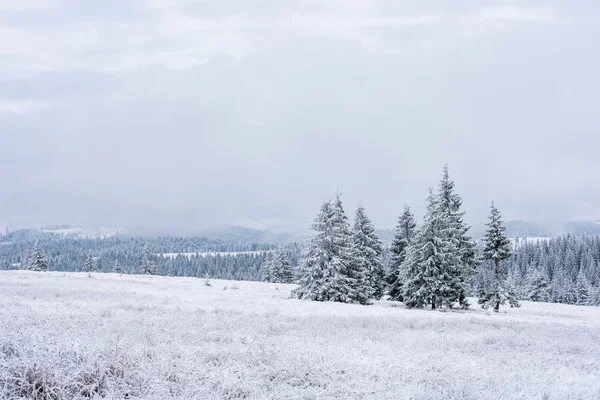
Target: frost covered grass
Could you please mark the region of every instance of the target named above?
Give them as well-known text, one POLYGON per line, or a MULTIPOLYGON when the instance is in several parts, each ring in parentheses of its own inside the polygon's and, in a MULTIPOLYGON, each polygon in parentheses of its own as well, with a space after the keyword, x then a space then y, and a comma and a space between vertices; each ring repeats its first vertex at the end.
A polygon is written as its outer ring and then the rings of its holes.
POLYGON ((481 310, 443 312, 404 309, 402 305, 383 301, 371 306, 310 302, 288 298, 293 285, 212 280, 208 287, 202 279, 106 274, 62 273, 50 272, 0 271, 0 398, 84 398, 88 397, 162 399, 405 399, 600 399, 600 308, 524 302, 521 309, 501 309, 500 315, 481 310))

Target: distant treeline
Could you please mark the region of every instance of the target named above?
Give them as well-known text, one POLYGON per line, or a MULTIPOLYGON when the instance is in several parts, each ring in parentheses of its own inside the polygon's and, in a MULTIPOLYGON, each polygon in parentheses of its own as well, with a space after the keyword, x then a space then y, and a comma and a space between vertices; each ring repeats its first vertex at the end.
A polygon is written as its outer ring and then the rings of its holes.
MULTIPOLYGON (((63 236, 31 230, 20 230, 3 236, 0 241, 0 269, 22 269, 25 265, 27 256, 37 241, 39 249, 46 259, 49 270, 60 271, 84 271, 87 257, 92 254, 99 272, 112 272, 116 262, 124 273, 138 273, 143 254, 146 249, 152 253, 157 266, 157 273, 161 275, 174 276, 202 277, 207 276, 217 279, 260 280, 260 267, 269 253, 279 247, 275 244, 259 243, 249 243, 244 240, 216 239, 201 237, 143 237, 115 236, 107 238, 94 238, 86 239, 63 236), (195 254, 172 257, 161 256, 167 253, 193 253, 195 254), (219 253, 240 253, 238 254, 217 254, 219 253)), ((292 264, 296 266, 299 252, 298 246, 292 243, 283 246, 292 264)))
MULTIPOLYGON (((28 253, 33 247, 36 239, 51 271, 84 271, 86 258, 90 252, 95 256, 98 272, 112 272, 116 261, 124 273, 138 273, 145 246, 154 254, 159 275, 197 277, 208 276, 215 279, 261 280, 260 268, 270 253, 281 246, 273 243, 254 243, 242 238, 229 238, 217 239, 202 237, 158 237, 152 238, 121 236, 85 239, 67 237, 33 230, 19 230, 0 237, 0 270, 21 269, 28 253), (162 253, 248 252, 258 252, 250 254, 204 256, 200 255, 163 257, 162 253)), ((556 302, 574 304, 600 305, 600 235, 583 236, 567 235, 545 240, 518 240, 512 254, 503 264, 504 273, 516 296, 521 300, 556 302)), ((296 274, 301 255, 302 243, 290 243, 282 246, 296 274)), ((476 294, 480 282, 485 281, 486 268, 479 268, 477 274, 470 283, 470 294, 476 294)), ((384 248, 382 257, 387 273, 389 269, 389 248, 384 248)), ((479 243, 476 251, 481 252, 479 243)))

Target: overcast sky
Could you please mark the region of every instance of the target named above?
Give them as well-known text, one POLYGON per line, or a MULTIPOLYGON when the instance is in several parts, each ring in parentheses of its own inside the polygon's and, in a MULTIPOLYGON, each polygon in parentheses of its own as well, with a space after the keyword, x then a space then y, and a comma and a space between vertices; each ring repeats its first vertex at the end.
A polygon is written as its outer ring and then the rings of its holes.
POLYGON ((0 9, 0 227, 20 228, 62 223, 91 225, 100 224, 184 232, 218 224, 299 230, 308 227, 321 203, 339 189, 349 214, 360 200, 379 227, 392 227, 406 202, 421 216, 429 185, 436 185, 444 163, 448 163, 471 224, 483 223, 493 199, 508 219, 535 220, 600 219, 600 52, 600 4, 596 1, 476 1, 238 0, 1 0, 0 9))

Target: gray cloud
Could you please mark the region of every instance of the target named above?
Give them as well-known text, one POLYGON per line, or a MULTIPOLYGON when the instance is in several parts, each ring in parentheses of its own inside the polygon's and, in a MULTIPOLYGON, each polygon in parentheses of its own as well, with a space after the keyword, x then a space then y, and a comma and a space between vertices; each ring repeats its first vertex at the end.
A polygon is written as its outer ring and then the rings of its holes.
POLYGON ((600 195, 596 150, 600 144, 597 121, 600 59, 596 54, 599 8, 594 2, 493 2, 483 6, 441 2, 411 3, 372 1, 303 1, 284 7, 278 2, 152 0, 103 3, 59 0, 42 3, 11 0, 0 6, 0 177, 5 186, 0 192, 0 223, 15 227, 49 223, 106 224, 186 231, 223 223, 305 229, 322 201, 340 189, 349 212, 361 200, 378 225, 391 228, 405 201, 422 213, 428 185, 435 185, 443 164, 448 162, 472 223, 481 224, 493 198, 508 218, 538 220, 598 218, 600 195))

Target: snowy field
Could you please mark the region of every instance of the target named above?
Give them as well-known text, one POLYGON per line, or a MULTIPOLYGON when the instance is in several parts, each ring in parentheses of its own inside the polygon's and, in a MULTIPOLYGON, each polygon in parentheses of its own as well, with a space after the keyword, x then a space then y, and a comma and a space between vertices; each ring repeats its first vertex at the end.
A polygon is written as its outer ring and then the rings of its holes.
POLYGON ((307 302, 288 298, 293 285, 212 280, 207 287, 203 279, 94 274, 91 279, 82 273, 2 271, 0 275, 0 399, 31 398, 37 389, 49 399, 87 397, 161 399, 596 399, 600 398, 600 308, 523 302, 522 309, 505 309, 498 315, 477 309, 464 312, 436 312, 407 309, 387 301, 370 306, 307 302))

